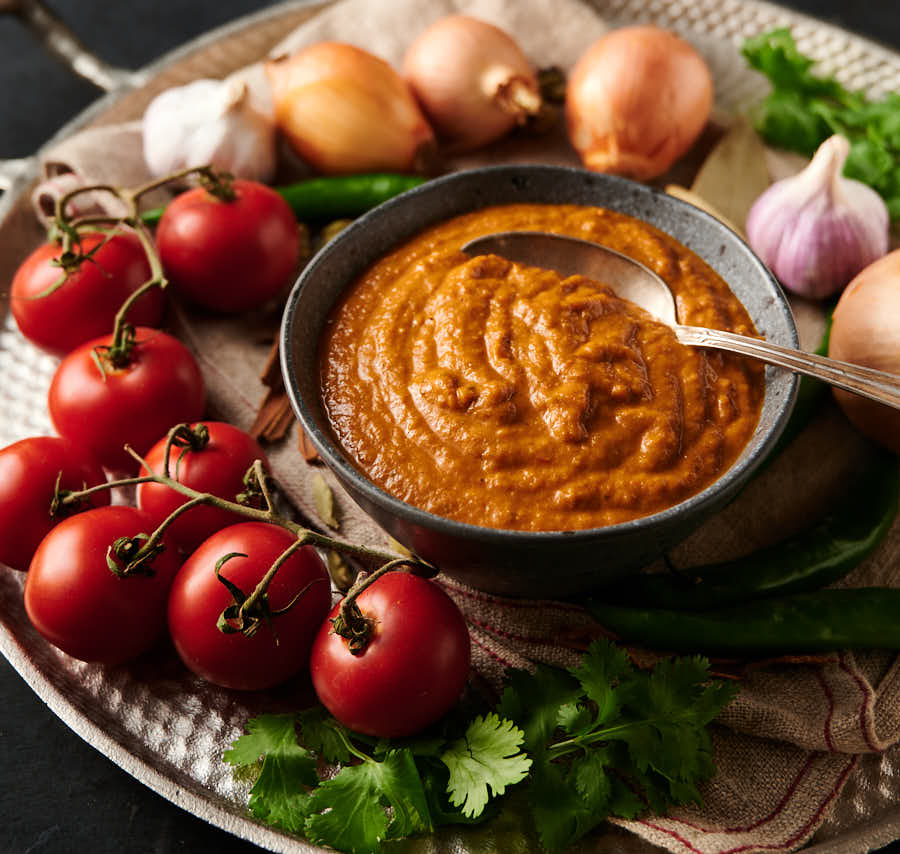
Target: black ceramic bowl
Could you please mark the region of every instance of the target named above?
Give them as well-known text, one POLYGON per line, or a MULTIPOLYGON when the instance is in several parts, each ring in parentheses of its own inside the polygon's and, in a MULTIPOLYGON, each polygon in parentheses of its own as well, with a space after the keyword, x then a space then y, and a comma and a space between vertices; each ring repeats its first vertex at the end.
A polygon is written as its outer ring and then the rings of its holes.
POLYGON ((333 439, 319 396, 318 343, 325 320, 342 291, 374 261, 424 228, 457 215, 491 205, 514 203, 568 203, 602 206, 629 214, 659 227, 702 257, 724 278, 747 309, 760 333, 772 342, 797 347, 797 335, 790 309, 775 279, 741 239, 709 215, 674 198, 631 181, 577 169, 535 165, 511 165, 460 172, 427 183, 384 204, 354 222, 317 254, 301 275, 289 297, 282 324, 281 354, 284 379, 296 414, 318 452, 356 502, 392 536, 457 579, 489 592, 532 597, 561 597, 583 592, 648 564, 734 497, 777 440, 791 411, 798 386, 795 374, 767 367, 765 400, 757 429, 733 466, 708 488, 673 507, 647 517, 607 527, 566 532, 527 532, 484 528, 443 518, 406 504, 383 491, 357 470, 333 439))

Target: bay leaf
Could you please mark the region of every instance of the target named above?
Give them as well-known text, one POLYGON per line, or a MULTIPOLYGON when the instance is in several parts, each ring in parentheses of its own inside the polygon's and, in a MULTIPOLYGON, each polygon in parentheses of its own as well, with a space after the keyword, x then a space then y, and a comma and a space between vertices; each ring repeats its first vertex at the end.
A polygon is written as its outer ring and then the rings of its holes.
POLYGON ((703 198, 696 193, 681 186, 676 184, 670 184, 665 187, 666 193, 682 200, 710 214, 742 237, 745 237, 743 230, 730 220, 720 211, 703 198))
POLYGON ((327 553, 328 572, 336 588, 342 592, 346 592, 352 585, 356 577, 356 571, 350 567, 341 554, 330 549, 327 553))
POLYGON ((317 472, 312 477, 313 498, 315 506, 320 519, 329 527, 337 529, 339 525, 335 511, 334 496, 333 492, 321 474, 317 472))
POLYGON ((753 203, 771 183, 766 157, 766 148, 760 137, 744 117, 738 116, 728 130, 703 163, 689 189, 737 227, 738 233, 743 235, 747 216, 753 203))
POLYGON ((401 555, 408 557, 413 557, 413 552, 394 538, 388 535, 388 543, 391 549, 401 555))

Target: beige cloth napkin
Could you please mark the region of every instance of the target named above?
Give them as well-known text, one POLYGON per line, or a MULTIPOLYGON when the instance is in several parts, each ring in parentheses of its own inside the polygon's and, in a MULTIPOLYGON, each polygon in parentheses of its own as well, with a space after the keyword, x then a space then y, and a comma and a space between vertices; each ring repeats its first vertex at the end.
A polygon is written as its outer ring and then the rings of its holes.
MULTIPOLYGON (((714 728, 717 774, 703 789, 705 806, 620 824, 643 838, 672 851, 705 854, 795 850, 824 822, 863 754, 884 751, 900 737, 900 683, 893 654, 837 652, 812 663, 767 663, 744 669, 739 697, 723 712, 714 728)), ((609 27, 588 4, 573 0, 396 0, 392 3, 348 0, 326 9, 289 36, 275 53, 327 38, 356 43, 397 64, 405 47, 430 20, 454 11, 472 12, 512 32, 536 64, 570 66, 580 51, 609 27)), ((868 450, 834 407, 827 408, 777 462, 726 509, 675 550, 675 562, 684 566, 741 554, 802 527, 828 504, 868 450)), ((598 627, 576 604, 502 599, 444 580, 444 585, 468 617, 476 676, 496 691, 506 667, 528 667, 535 660, 568 667, 598 627)), ((270 346, 265 336, 275 328, 272 314, 222 320, 177 310, 173 322, 179 334, 197 352, 208 385, 211 415, 249 428, 264 390, 258 379, 270 346)), ((133 124, 86 132, 61 144, 46 158, 93 181, 138 182, 144 178, 138 137, 133 124)), ((272 465, 290 500, 317 527, 325 527, 316 514, 312 483, 320 473, 336 493, 341 536, 361 542, 385 542, 385 535, 349 499, 326 469, 306 463, 297 451, 296 425, 287 439, 270 450, 272 465)), ((454 168, 510 160, 576 164, 576 157, 561 134, 541 139, 509 139, 451 164, 454 168)), ((900 527, 895 526, 886 544, 847 580, 851 585, 900 584, 900 527)), ((819 309, 798 301, 795 306, 805 347, 814 347, 822 324, 819 309)), ((713 65, 736 61, 731 47, 697 42, 713 65)))

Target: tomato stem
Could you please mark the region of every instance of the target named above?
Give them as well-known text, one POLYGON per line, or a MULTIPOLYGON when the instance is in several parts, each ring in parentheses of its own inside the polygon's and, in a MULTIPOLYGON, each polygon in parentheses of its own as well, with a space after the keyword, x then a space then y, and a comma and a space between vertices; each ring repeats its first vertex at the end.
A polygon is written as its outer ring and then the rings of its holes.
POLYGON ((189 450, 199 451, 205 448, 209 442, 209 428, 204 424, 199 424, 194 428, 187 424, 178 424, 167 433, 163 459, 163 473, 164 477, 170 477, 170 455, 172 447, 176 446, 182 449, 176 462, 176 477, 182 459, 189 450))
POLYGON ((142 549, 142 552, 151 552, 159 543, 165 530, 179 517, 193 508, 199 505, 208 503, 204 494, 200 494, 184 503, 171 512, 159 525, 152 533, 142 549))
POLYGON ((65 490, 59 490, 57 481, 57 491, 50 509, 52 513, 54 507, 65 507, 69 505, 77 505, 84 499, 98 493, 112 488, 129 486, 156 481, 153 476, 142 476, 107 482, 77 491, 65 490))
MULTIPOLYGON (((139 201, 143 195, 166 184, 195 174, 204 186, 220 198, 228 200, 234 197, 230 174, 217 172, 209 165, 181 170, 130 189, 117 187, 110 184, 97 184, 78 187, 60 196, 55 203, 55 226, 62 236, 63 255, 70 253, 73 241, 77 243, 80 227, 108 224, 114 227, 130 226, 140 241, 151 270, 150 278, 124 301, 115 317, 111 345, 103 357, 118 368, 128 364, 134 341, 129 339, 127 328, 127 315, 136 301, 152 288, 165 289, 168 283, 152 236, 139 211, 139 201), (65 208, 74 197, 89 192, 108 192, 125 205, 125 216, 90 216, 70 220, 65 208)), ((99 365, 102 374, 104 366, 99 365)), ((81 258, 76 255, 79 264, 81 258)))
POLYGON ((371 573, 359 575, 342 602, 338 614, 332 621, 333 631, 348 640, 349 651, 354 655, 361 655, 369 643, 374 627, 373 621, 362 613, 356 602, 357 597, 380 578, 389 572, 405 567, 406 571, 426 577, 430 577, 438 573, 436 568, 418 558, 400 557, 389 561, 371 573))
POLYGON ((161 260, 152 238, 147 228, 139 218, 136 207, 132 199, 133 215, 128 218, 127 222, 134 230, 142 245, 151 270, 151 276, 146 282, 132 292, 119 308, 114 320, 112 349, 116 350, 123 347, 125 340, 128 313, 135 302, 152 288, 157 287, 164 291, 168 283, 163 271, 161 260))
MULTIPOLYGON (((298 540, 298 545, 309 545, 353 556, 369 562, 378 561, 385 564, 367 579, 385 572, 405 564, 410 571, 429 577, 438 572, 434 566, 416 556, 403 556, 381 549, 359 545, 318 533, 282 516, 276 510, 268 484, 268 476, 261 460, 254 461, 251 469, 261 494, 267 505, 265 509, 256 508, 237 501, 232 501, 207 493, 200 492, 180 482, 165 471, 161 473, 154 471, 143 457, 126 444, 125 451, 148 472, 143 476, 111 481, 84 490, 70 492, 60 499, 61 504, 73 504, 85 497, 101 490, 149 482, 162 483, 190 500, 171 514, 150 537, 153 546, 158 543, 163 531, 179 515, 197 504, 211 505, 251 520, 278 525, 292 533, 298 540)), ((186 424, 178 424, 167 433, 167 447, 175 444, 174 436, 192 428, 186 424)), ((168 450, 164 459, 168 461, 168 450)))
POLYGON ((326 721, 326 726, 328 726, 335 732, 342 742, 349 754, 364 762, 372 762, 372 757, 359 750, 347 736, 345 729, 341 726, 335 726, 331 721, 326 721))
POLYGON ((270 623, 277 646, 278 638, 270 619, 290 610, 315 583, 326 583, 324 578, 313 579, 297 592, 287 604, 277 610, 272 610, 267 595, 268 588, 281 566, 297 551, 307 543, 300 537, 282 552, 250 594, 246 596, 238 587, 220 574, 221 567, 227 560, 237 556, 248 556, 234 553, 225 556, 216 563, 216 577, 227 587, 233 598, 233 604, 224 609, 217 620, 217 628, 224 633, 240 633, 250 638, 258 629, 262 621, 270 623))

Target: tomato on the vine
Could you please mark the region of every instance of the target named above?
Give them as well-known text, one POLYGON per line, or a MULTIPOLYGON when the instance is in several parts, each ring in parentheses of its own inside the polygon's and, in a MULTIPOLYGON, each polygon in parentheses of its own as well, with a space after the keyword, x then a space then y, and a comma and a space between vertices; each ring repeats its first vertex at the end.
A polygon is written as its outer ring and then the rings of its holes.
MULTIPOLYGON (((195 445, 181 443, 172 445, 169 455, 169 473, 172 478, 198 491, 235 501, 237 495, 245 491, 244 476, 256 460, 261 460, 267 471, 269 467, 265 453, 257 441, 244 431, 227 423, 209 421, 191 425, 186 441, 194 441, 195 445), (206 429, 198 435, 196 431, 206 429)), ((192 551, 216 531, 242 520, 236 514, 210 505, 200 505, 189 510, 174 520, 168 528, 169 535, 186 551, 192 551)), ((157 525, 189 499, 164 484, 149 482, 138 485, 136 498, 137 504, 157 525)), ((150 469, 160 475, 164 470, 167 440, 163 437, 144 457, 150 469)), ((143 466, 138 474, 145 475, 149 472, 143 466)))
POLYGON ((139 327, 134 332, 134 342, 126 363, 120 367, 107 363, 104 352, 114 341, 111 334, 84 343, 63 359, 52 380, 48 396, 50 416, 58 433, 88 448, 102 465, 112 470, 135 471, 138 465, 122 448, 127 442, 138 454, 143 454, 176 423, 196 421, 202 416, 205 404, 205 389, 202 375, 195 359, 188 349, 175 338, 158 330, 139 327))
POLYGON ((122 577, 111 569, 108 560, 121 569, 127 564, 127 557, 112 555, 109 548, 120 538, 152 533, 150 522, 142 512, 130 506, 110 506, 87 511, 65 519, 46 536, 33 557, 26 580, 24 596, 26 612, 34 627, 50 642, 71 656, 86 661, 116 664, 133 658, 149 649, 164 628, 168 592, 179 565, 176 550, 163 538, 164 549, 148 565, 122 577))
MULTIPOLYGON (((77 491, 106 482, 103 471, 86 450, 63 438, 43 436, 23 439, 0 450, 0 562, 16 570, 26 570, 40 542, 68 513, 60 506, 51 515, 51 506, 58 487, 60 491, 77 491)), ((109 504, 109 493, 103 490, 86 499, 87 507, 97 507, 109 504)))
POLYGON ((458 699, 466 683, 470 664, 470 640, 464 617, 450 597, 435 583, 412 573, 389 572, 360 593, 355 601, 363 617, 370 621, 372 632, 365 648, 358 654, 351 653, 349 641, 335 632, 331 621, 339 615, 340 603, 336 605, 316 637, 310 657, 310 671, 317 696, 334 717, 354 731, 379 737, 401 737, 415 734, 443 716, 458 699))
POLYGON ((288 204, 276 191, 259 182, 237 179, 230 184, 234 197, 226 201, 202 187, 183 192, 167 206, 157 228, 156 239, 164 269, 178 291, 195 304, 217 312, 236 313, 260 306, 275 295, 291 279, 299 260, 300 242, 297 222, 288 204))
MULTIPOLYGON (((122 231, 113 235, 92 232, 84 234, 68 256, 64 257, 61 243, 51 242, 40 246, 23 262, 16 272, 11 285, 10 307, 19 329, 28 340, 54 355, 63 355, 83 343, 110 331, 118 311, 128 297, 151 278, 151 270, 141 242, 133 232, 122 231)), ((160 322, 164 308, 162 289, 155 287, 139 297, 128 313, 128 321, 135 325, 154 326, 160 322)))
MULTIPOLYGON (((241 690, 261 690, 280 683, 307 667, 310 647, 331 603, 329 576, 315 549, 307 545, 296 550, 278 569, 267 590, 265 598, 267 613, 256 614, 255 630, 222 632, 217 625, 222 614, 237 602, 234 594, 217 575, 216 565, 221 561, 219 575, 249 597, 279 556, 297 540, 295 536, 281 527, 265 523, 247 522, 225 528, 206 540, 189 558, 178 573, 170 593, 168 613, 170 635, 184 664, 201 678, 224 687, 241 690)), ((228 623, 235 630, 239 625, 230 611, 228 623)))

